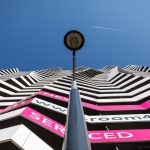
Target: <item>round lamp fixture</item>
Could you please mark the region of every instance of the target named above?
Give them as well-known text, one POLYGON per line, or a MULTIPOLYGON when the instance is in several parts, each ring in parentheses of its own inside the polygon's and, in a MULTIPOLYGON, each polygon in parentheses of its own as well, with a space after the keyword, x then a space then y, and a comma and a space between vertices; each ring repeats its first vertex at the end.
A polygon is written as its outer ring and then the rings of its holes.
POLYGON ((78 50, 82 48, 84 44, 84 37, 81 32, 74 30, 72 30, 68 32, 67 33, 64 38, 64 43, 66 47, 70 50, 74 51, 78 50))

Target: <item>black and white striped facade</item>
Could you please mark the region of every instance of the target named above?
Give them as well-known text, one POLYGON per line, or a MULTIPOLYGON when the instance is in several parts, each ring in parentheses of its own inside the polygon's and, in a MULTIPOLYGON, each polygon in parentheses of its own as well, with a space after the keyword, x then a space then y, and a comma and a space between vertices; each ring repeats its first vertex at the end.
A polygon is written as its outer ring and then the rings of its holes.
MULTIPOLYGON (((86 67, 80 67, 76 69, 76 78, 81 97, 88 129, 89 139, 93 150, 99 150, 103 149, 108 150, 124 150, 128 149, 137 150, 141 150, 150 149, 150 71, 150 67, 134 65, 129 65, 121 69, 119 66, 107 66, 101 69, 94 69, 86 67)), ((19 149, 28 150, 61 150, 64 136, 66 118, 69 95, 72 79, 72 72, 69 70, 63 70, 60 68, 55 68, 32 71, 20 71, 16 68, 10 69, 0 70, 0 149, 9 150, 15 150, 19 149)))

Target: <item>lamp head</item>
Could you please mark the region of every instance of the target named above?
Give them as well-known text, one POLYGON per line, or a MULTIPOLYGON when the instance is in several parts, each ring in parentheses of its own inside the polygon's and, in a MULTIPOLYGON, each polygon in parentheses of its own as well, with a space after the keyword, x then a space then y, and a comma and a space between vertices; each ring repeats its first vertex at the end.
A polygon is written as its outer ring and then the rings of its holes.
POLYGON ((84 37, 81 32, 74 30, 70 30, 72 31, 67 32, 64 38, 64 43, 65 45, 69 50, 76 51, 82 48, 84 44, 84 37))

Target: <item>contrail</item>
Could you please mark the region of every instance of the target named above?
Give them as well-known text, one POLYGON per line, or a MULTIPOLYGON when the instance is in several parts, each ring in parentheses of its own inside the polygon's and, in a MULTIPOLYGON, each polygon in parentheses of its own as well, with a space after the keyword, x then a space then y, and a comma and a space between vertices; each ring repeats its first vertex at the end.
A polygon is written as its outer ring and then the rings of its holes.
POLYGON ((91 26, 91 28, 99 29, 104 30, 111 31, 124 32, 126 31, 119 30, 121 29, 113 28, 106 27, 98 26, 91 26))

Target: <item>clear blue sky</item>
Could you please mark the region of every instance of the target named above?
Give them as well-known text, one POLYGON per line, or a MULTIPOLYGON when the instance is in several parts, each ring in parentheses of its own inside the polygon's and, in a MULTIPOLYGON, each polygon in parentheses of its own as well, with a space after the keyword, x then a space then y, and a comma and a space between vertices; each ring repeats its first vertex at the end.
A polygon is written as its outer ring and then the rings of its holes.
POLYGON ((129 64, 133 64, 149 66, 150 48, 150 0, 0 0, 0 69, 17 67, 21 70, 27 70, 44 69, 59 66, 65 69, 71 68, 71 52, 64 47, 63 40, 63 36, 68 30, 75 29, 81 31, 85 36, 86 42, 84 48, 77 53, 77 66, 87 66, 96 68, 100 68, 106 65, 114 65, 125 66, 129 64))

